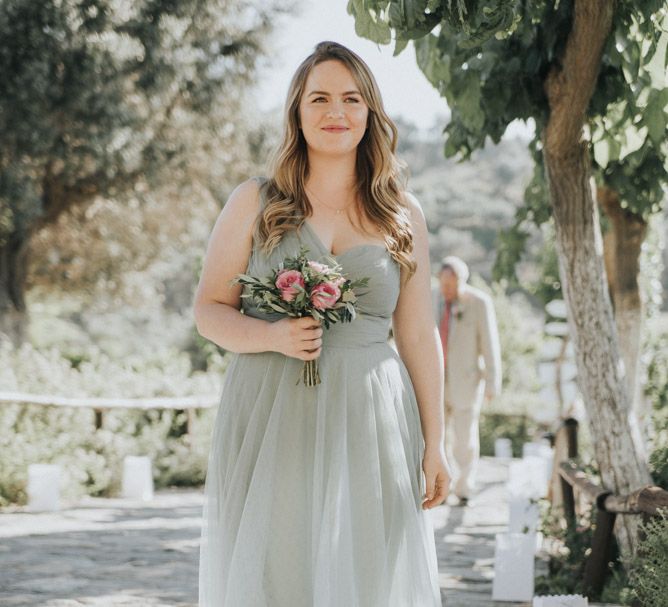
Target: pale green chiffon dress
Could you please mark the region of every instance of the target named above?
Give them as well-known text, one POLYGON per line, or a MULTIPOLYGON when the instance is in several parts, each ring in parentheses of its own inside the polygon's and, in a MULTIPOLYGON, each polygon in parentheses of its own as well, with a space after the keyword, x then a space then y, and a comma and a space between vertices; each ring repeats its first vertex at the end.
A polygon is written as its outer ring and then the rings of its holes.
MULTIPOLYGON (((420 508, 424 484, 421 463, 424 447, 416 398, 408 371, 387 338, 399 292, 399 267, 382 245, 362 245, 346 251, 335 258, 351 278, 369 277, 367 292, 358 301, 359 316, 351 323, 339 323, 324 331, 322 352, 319 361, 321 383, 314 387, 297 384, 304 362, 275 352, 232 354, 225 378, 213 434, 207 477, 200 561, 200 607, 435 607, 441 605, 431 513, 420 508)), ((302 244, 309 248, 308 258, 324 261, 330 253, 307 222, 300 230, 285 234, 279 246, 267 258, 255 243, 246 272, 255 276, 265 276, 287 256, 295 256, 302 244)), ((260 313, 248 299, 242 299, 244 314, 275 322, 282 316, 260 313)))

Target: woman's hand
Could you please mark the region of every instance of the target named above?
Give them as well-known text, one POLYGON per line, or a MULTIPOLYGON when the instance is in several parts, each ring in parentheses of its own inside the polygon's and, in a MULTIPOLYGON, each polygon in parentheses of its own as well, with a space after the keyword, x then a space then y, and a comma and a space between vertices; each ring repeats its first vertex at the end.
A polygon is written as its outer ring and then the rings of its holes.
POLYGON ((279 352, 287 356, 296 358, 306 361, 318 358, 321 352, 323 330, 319 321, 310 316, 299 318, 287 317, 269 324, 273 335, 272 340, 273 345, 272 350, 279 352))
POLYGON ((425 475, 426 483, 426 493, 425 498, 422 504, 422 509, 430 509, 442 503, 446 500, 450 490, 451 478, 450 470, 447 463, 443 446, 432 448, 426 447, 422 464, 425 475))

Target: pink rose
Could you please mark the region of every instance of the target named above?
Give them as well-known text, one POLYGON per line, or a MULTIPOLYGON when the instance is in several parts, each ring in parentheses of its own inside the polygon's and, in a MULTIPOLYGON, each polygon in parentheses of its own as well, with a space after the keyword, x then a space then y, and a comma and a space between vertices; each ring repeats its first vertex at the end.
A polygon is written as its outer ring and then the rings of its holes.
POLYGON ((308 263, 309 267, 313 269, 315 271, 321 273, 327 273, 329 269, 330 268, 326 265, 315 261, 310 260, 308 263))
POLYGON ((311 291, 310 299, 315 308, 319 310, 323 310, 331 308, 335 305, 341 294, 340 290, 337 285, 331 282, 326 282, 315 286, 311 291))
POLYGON ((303 288, 305 284, 302 274, 296 270, 283 270, 278 275, 276 279, 275 285, 281 292, 281 298, 285 301, 289 302, 294 300, 299 291, 295 286, 296 285, 303 288))
POLYGON ((331 281, 335 286, 339 287, 345 283, 346 282, 346 278, 342 276, 331 281))

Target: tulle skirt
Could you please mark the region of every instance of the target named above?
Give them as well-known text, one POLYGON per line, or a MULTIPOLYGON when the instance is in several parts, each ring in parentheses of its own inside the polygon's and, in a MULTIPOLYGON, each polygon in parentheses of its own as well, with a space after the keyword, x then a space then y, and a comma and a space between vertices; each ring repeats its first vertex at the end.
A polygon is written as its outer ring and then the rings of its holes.
POLYGON ((303 362, 275 352, 234 354, 228 367, 213 433, 207 478, 200 562, 200 607, 435 607, 441 605, 431 513, 421 508, 424 480, 421 466, 424 449, 417 403, 408 372, 395 350, 386 343, 375 343, 365 347, 324 347, 319 362, 322 383, 312 388, 297 383, 303 362))

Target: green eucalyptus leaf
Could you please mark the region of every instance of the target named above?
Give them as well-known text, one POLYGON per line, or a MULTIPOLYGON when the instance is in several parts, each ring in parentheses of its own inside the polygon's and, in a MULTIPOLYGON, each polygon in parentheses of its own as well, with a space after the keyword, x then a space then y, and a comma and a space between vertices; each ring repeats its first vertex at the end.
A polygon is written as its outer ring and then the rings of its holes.
POLYGON ((281 313, 285 313, 289 310, 280 306, 271 301, 266 302, 273 310, 281 313))
POLYGON ((668 118, 666 111, 668 104, 668 89, 664 89, 660 91, 652 89, 649 94, 647 106, 642 116, 644 123, 647 127, 650 138, 657 147, 666 139, 666 131, 668 124, 668 118))
POLYGON ((350 14, 354 15, 355 19, 355 31, 358 36, 371 40, 380 44, 388 44, 391 40, 391 30, 389 24, 378 17, 378 15, 372 15, 370 11, 365 5, 364 0, 350 0, 347 9, 350 14))
POLYGON ((408 43, 408 39, 405 39, 397 37, 395 41, 395 47, 393 52, 393 56, 396 56, 400 54, 406 47, 408 43))
POLYGON ((621 149, 620 143, 613 138, 609 137, 606 137, 593 144, 594 152, 594 158, 596 162, 600 167, 605 168, 610 161, 619 160, 621 149))

